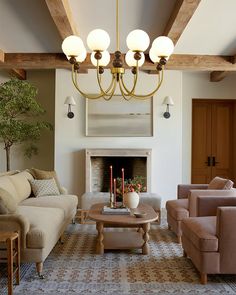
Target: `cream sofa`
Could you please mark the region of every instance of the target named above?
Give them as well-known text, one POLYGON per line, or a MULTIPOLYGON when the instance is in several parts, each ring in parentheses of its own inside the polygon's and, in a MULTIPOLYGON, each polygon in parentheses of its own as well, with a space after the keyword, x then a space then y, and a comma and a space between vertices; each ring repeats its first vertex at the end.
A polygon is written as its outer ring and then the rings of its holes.
POLYGON ((20 233, 21 243, 21 262, 35 262, 38 274, 42 278, 43 263, 63 233, 68 224, 73 220, 77 210, 78 198, 74 195, 69 195, 45 196, 36 198, 31 196, 31 186, 29 180, 33 179, 33 177, 27 170, 13 175, 8 175, 0 176, 0 189, 7 191, 17 204, 17 211, 12 214, 0 214, 0 231, 17 231, 20 233))

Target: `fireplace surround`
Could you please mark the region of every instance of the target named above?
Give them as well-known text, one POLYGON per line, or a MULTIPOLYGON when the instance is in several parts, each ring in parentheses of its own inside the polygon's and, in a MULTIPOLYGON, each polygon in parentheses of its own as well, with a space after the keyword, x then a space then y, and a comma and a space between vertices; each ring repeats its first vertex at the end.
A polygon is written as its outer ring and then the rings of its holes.
POLYGON ((86 187, 86 192, 108 192, 109 188, 109 166, 112 165, 113 167, 113 178, 121 177, 121 168, 125 168, 125 178, 132 178, 137 175, 145 178, 146 182, 147 192, 150 192, 151 188, 151 149, 85 149, 85 155, 86 179, 85 183, 86 187))

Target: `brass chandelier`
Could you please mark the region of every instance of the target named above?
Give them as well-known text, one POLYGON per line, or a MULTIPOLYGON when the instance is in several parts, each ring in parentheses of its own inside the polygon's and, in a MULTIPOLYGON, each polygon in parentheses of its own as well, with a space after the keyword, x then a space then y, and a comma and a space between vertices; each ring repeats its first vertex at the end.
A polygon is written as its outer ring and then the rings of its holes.
POLYGON ((80 65, 86 58, 87 53, 82 39, 78 36, 72 35, 65 38, 62 44, 62 49, 67 58, 72 65, 72 80, 74 85, 81 95, 90 99, 97 99, 102 97, 106 100, 110 100, 114 94, 118 84, 119 86, 120 92, 124 99, 129 100, 132 98, 141 99, 146 99, 151 97, 157 92, 161 85, 163 80, 164 68, 170 55, 173 53, 174 45, 171 39, 165 36, 158 36, 153 42, 149 54, 151 61, 156 64, 157 76, 158 78, 156 88, 148 94, 137 94, 136 89, 139 73, 139 69, 145 61, 144 51, 149 47, 150 41, 148 34, 142 30, 135 30, 129 33, 126 39, 126 43, 129 50, 125 56, 125 62, 131 69, 134 79, 132 89, 126 86, 123 78, 125 73, 125 69, 123 65, 123 59, 120 50, 119 21, 119 0, 116 0, 116 49, 112 63, 111 72, 112 79, 108 88, 104 89, 102 85, 102 75, 104 72, 104 68, 110 63, 110 55, 107 49, 110 44, 110 38, 107 32, 100 29, 96 29, 90 32, 87 38, 87 44, 90 50, 92 50, 91 57, 91 62, 96 68, 97 76, 97 80, 100 91, 99 95, 89 95, 82 91, 79 86, 78 79, 80 65))

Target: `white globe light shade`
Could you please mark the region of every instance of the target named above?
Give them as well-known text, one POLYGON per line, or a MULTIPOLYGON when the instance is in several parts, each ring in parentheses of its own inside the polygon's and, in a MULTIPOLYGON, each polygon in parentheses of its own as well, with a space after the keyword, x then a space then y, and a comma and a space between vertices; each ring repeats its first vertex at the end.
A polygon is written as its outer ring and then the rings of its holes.
MULTIPOLYGON (((77 56, 75 57, 77 62, 81 63, 86 59, 87 53, 85 47, 84 47, 83 51, 77 56)), ((70 56, 66 55, 67 59, 70 60, 70 56)))
POLYGON ((149 56, 152 62, 154 63, 158 63, 160 61, 160 57, 157 55, 156 54, 153 47, 152 46, 149 52, 149 56))
POLYGON ((86 59, 87 53, 85 47, 84 47, 82 52, 76 57, 76 61, 81 63, 86 59))
POLYGON ((110 38, 108 34, 105 30, 99 29, 95 29, 88 34, 87 40, 87 44, 89 48, 93 51, 106 51, 110 44, 110 38))
POLYGON ((160 36, 155 39, 152 44, 153 50, 157 56, 162 57, 168 57, 173 53, 174 49, 174 45, 171 39, 165 36, 160 36))
POLYGON ((65 55, 70 56, 77 56, 81 54, 81 53, 84 49, 84 45, 82 40, 80 37, 73 35, 72 35, 65 38, 62 44, 62 49, 65 55))
MULTIPOLYGON (((126 53, 125 58, 125 60, 128 66, 131 67, 136 67, 137 63, 137 62, 134 57, 135 52, 134 52, 131 50, 130 50, 126 53)), ((145 57, 143 52, 141 52, 141 58, 142 59, 138 60, 138 67, 141 67, 145 61, 145 57)))
POLYGON ((136 51, 144 51, 148 48, 150 43, 150 39, 148 35, 145 31, 137 29, 130 32, 127 37, 126 40, 127 47, 131 50, 136 51))
MULTIPOLYGON (((110 60, 110 55, 108 51, 103 51, 102 53, 101 51, 102 57, 99 61, 98 59, 99 66, 107 66, 109 64, 110 60)), ((94 54, 95 56, 95 52, 94 51, 91 55, 91 61, 94 66, 97 67, 97 59, 95 59, 94 54)))

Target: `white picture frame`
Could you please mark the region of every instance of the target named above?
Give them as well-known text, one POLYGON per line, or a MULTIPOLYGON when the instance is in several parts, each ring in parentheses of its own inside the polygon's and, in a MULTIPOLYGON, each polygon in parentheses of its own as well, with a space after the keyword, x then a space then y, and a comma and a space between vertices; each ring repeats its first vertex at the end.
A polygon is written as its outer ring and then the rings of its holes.
POLYGON ((120 95, 114 95, 108 102, 102 98, 100 99, 86 99, 86 136, 97 137, 153 137, 153 97, 144 100, 134 99, 127 101, 120 95))

